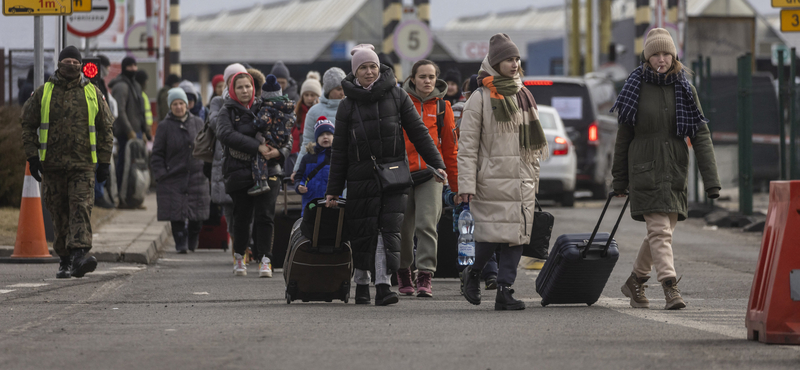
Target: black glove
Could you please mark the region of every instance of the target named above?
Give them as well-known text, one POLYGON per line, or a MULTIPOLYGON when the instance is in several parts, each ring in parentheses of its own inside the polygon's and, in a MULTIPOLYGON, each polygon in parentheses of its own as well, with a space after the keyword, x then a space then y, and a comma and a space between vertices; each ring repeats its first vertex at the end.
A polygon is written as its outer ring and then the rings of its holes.
POLYGON ((42 175, 43 169, 40 160, 38 156, 33 156, 27 159, 30 165, 30 170, 31 174, 38 182, 42 182, 42 175))
POLYGON ((104 163, 98 165, 96 172, 96 181, 100 183, 104 182, 108 179, 110 175, 110 171, 109 168, 110 164, 104 163))
POLYGON ((209 179, 211 179, 212 173, 212 163, 204 162, 203 169, 203 174, 209 179))

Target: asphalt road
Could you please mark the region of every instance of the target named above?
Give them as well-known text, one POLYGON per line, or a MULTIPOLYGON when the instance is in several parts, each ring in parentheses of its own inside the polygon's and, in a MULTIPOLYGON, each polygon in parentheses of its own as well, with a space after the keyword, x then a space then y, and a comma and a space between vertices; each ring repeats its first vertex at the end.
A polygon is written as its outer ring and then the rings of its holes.
MULTIPOLYGON (((285 303, 281 271, 271 279, 259 279, 252 264, 246 277, 233 277, 230 252, 204 251, 183 256, 170 252, 153 265, 101 263, 96 272, 82 279, 54 280, 56 265, 0 265, 0 369, 88 368, 95 369, 472 369, 615 369, 661 368, 680 369, 800 369, 800 347, 769 345, 746 341, 744 318, 761 236, 726 230, 707 230, 696 220, 679 223, 675 236, 676 269, 683 278, 680 285, 689 307, 679 311, 663 311, 663 294, 655 282, 648 291, 652 308, 632 310, 618 289, 629 274, 644 233, 644 225, 625 217, 616 238, 621 248, 621 257, 600 301, 590 308, 584 305, 541 307, 533 284, 538 272, 519 270, 516 293, 527 302, 527 310, 514 312, 493 312, 493 292, 485 292, 483 305, 472 306, 459 295, 459 282, 454 279, 434 279, 434 298, 403 297, 399 304, 390 307, 358 306, 341 303, 285 303)), ((553 237, 568 232, 590 232, 602 205, 598 202, 578 202, 575 209, 545 207, 557 217, 553 237)))

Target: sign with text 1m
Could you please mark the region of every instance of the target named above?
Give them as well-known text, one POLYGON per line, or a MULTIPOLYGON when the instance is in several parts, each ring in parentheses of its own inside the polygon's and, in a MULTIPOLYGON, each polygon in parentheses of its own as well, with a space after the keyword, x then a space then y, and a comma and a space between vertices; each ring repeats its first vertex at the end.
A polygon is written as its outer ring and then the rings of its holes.
POLYGON ((781 28, 781 32, 800 32, 800 10, 790 9, 785 9, 780 12, 781 28))
POLYGON ((773 0, 771 1, 773 9, 774 8, 795 7, 800 7, 800 0, 773 0))
POLYGON ((30 16, 55 15, 68 15, 72 14, 73 10, 72 4, 73 0, 3 0, 3 14, 7 16, 21 15, 30 16))

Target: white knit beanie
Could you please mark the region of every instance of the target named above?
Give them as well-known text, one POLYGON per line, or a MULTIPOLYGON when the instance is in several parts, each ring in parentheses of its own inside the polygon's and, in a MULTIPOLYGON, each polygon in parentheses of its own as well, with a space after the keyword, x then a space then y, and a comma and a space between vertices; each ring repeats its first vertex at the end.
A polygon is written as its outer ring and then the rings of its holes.
POLYGON ((238 63, 234 63, 232 64, 227 66, 224 71, 223 75, 226 86, 230 83, 229 78, 236 74, 240 72, 245 73, 248 71, 246 69, 242 64, 238 63))
POLYGON ((318 96, 322 96, 322 86, 320 80, 320 76, 318 72, 314 71, 310 71, 307 75, 305 80, 301 86, 300 95, 301 96, 306 92, 312 92, 318 96))

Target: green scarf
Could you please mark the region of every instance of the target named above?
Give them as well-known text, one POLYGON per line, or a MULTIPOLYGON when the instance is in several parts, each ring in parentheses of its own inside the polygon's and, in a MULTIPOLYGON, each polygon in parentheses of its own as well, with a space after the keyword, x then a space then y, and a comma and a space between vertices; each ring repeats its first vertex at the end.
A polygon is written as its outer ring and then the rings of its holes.
POLYGON ((517 78, 511 78, 500 76, 493 76, 487 75, 481 79, 482 85, 490 90, 490 101, 495 119, 504 131, 512 131, 516 129, 511 117, 515 115, 521 108, 517 105, 518 100, 529 114, 529 121, 520 123, 519 132, 519 140, 521 156, 527 161, 532 163, 537 157, 544 161, 549 155, 549 150, 546 138, 541 125, 533 97, 527 89, 522 87, 517 78))

